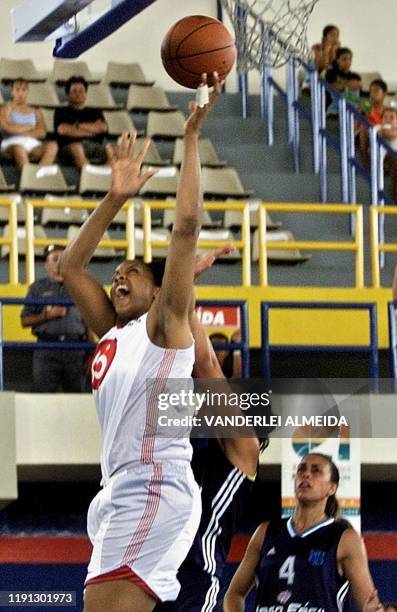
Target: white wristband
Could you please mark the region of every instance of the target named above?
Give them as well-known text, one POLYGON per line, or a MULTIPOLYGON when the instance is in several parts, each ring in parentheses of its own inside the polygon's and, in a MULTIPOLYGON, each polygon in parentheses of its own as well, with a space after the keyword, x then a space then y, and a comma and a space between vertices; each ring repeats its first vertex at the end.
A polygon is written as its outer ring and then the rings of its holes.
POLYGON ((197 88, 196 93, 196 102, 198 107, 203 107, 207 104, 209 100, 208 87, 207 85, 201 85, 197 88))

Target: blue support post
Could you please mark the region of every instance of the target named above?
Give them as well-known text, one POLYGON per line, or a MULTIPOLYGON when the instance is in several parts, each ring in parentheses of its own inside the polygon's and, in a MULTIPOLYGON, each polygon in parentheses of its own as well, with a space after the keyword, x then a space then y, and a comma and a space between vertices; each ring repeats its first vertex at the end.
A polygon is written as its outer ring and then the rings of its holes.
POLYGON ((343 203, 349 203, 348 172, 348 147, 347 124, 346 99, 341 95, 338 100, 339 121, 340 135, 340 145, 341 177, 341 197, 343 203))
POLYGON ((318 74, 316 69, 313 69, 310 74, 311 109, 312 123, 313 154, 313 166, 315 174, 319 174, 320 170, 320 138, 319 134, 320 116, 320 102, 319 89, 318 74))
POLYGON ((396 312, 397 302, 392 302, 388 304, 388 312, 389 334, 389 362, 390 374, 394 380, 394 386, 396 392, 397 378, 397 341, 396 318, 396 312))

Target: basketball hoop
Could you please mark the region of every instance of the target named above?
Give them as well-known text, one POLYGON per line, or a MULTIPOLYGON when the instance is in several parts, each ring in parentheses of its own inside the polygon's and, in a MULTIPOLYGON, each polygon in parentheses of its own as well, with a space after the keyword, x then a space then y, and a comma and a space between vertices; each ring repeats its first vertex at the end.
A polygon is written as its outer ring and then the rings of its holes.
POLYGON ((292 56, 296 56, 305 61, 309 58, 309 49, 306 36, 308 20, 318 0, 220 0, 234 27, 238 54, 237 67, 240 72, 246 72, 253 69, 262 70, 263 66, 282 67, 292 56))

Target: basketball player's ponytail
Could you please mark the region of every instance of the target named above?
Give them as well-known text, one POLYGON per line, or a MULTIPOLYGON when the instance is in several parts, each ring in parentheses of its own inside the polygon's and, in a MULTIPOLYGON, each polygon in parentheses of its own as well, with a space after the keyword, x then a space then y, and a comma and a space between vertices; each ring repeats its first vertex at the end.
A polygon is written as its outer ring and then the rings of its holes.
POLYGON ((335 494, 333 494, 328 498, 325 509, 325 514, 329 517, 335 518, 338 516, 339 510, 339 504, 335 494))

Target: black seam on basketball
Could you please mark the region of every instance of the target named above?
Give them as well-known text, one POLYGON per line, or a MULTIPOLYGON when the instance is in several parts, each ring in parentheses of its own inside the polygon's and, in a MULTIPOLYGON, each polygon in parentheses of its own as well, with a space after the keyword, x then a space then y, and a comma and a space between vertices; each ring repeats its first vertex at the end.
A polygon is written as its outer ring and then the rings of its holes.
POLYGON ((176 50, 177 54, 181 45, 193 34, 199 30, 209 26, 219 25, 218 22, 207 21, 207 22, 201 25, 200 25, 196 28, 188 33, 179 43, 176 50))
POLYGON ((195 72, 186 68, 182 65, 176 60, 172 60, 175 62, 176 62, 176 66, 173 66, 191 75, 198 77, 200 77, 202 73, 200 72, 195 72))
POLYGON ((217 51, 221 51, 235 46, 234 42, 230 44, 223 47, 218 48, 210 50, 206 50, 201 52, 191 54, 182 56, 168 57, 163 58, 167 61, 177 61, 183 59, 185 59, 202 55, 213 53, 217 51))

